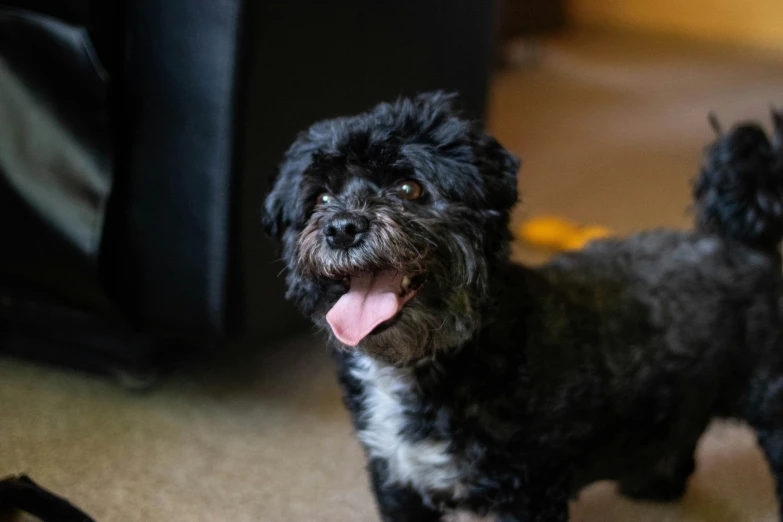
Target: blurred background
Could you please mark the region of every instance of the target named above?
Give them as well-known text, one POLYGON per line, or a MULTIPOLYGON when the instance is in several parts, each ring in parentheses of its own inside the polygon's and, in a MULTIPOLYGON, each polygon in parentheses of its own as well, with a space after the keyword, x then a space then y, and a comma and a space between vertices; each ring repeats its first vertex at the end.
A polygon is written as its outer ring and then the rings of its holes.
MULTIPOLYGON (((395 2, 190 0, 0 0, 0 476, 23 472, 84 508, 99 521, 199 520, 270 521, 375 521, 359 447, 354 443, 324 345, 283 298, 282 264, 260 228, 260 207, 267 181, 297 132, 317 120, 362 111, 381 101, 434 89, 458 91, 467 116, 483 121, 505 146, 523 158, 519 189, 524 202, 513 212, 514 231, 526 218, 547 215, 604 227, 620 235, 655 226, 689 227, 690 180, 697 174, 701 153, 713 136, 706 117, 711 110, 725 126, 749 118, 768 122, 769 107, 783 103, 783 3, 774 0, 399 0, 395 2)), ((739 426, 716 426, 701 445, 698 471, 683 504, 664 507, 619 500, 608 483, 594 486, 573 506, 572 519, 583 521, 777 521, 769 474, 752 438, 739 426)), ((538 264, 552 254, 518 241, 513 249, 516 260, 538 264)))

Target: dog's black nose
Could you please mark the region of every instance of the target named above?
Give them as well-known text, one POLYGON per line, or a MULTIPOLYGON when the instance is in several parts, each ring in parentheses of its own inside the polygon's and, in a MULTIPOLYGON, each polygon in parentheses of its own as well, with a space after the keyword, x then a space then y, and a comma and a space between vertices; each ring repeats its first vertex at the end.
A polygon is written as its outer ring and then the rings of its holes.
POLYGON ((341 214, 331 219, 325 226, 324 231, 328 243, 332 248, 348 249, 358 244, 363 233, 367 231, 369 227, 369 221, 364 217, 345 214, 341 214))

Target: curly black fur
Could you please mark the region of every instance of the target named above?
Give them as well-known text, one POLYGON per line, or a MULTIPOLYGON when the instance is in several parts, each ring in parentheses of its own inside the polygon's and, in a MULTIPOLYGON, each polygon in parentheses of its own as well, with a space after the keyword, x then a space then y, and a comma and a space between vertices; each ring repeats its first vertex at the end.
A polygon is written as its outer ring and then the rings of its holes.
POLYGON ((709 148, 704 165, 694 187, 697 215, 697 225, 700 229, 736 239, 753 247, 769 251, 776 251, 783 237, 783 146, 783 116, 773 111, 775 127, 774 139, 770 141, 766 133, 758 124, 750 123, 736 126, 725 135, 715 123, 719 135, 717 141, 709 148))
POLYGON ((459 118, 448 95, 432 94, 379 106, 367 114, 315 124, 293 144, 265 205, 268 230, 282 239, 291 299, 330 335, 347 404, 368 458, 373 487, 383 521, 435 522, 452 509, 492 515, 505 522, 566 521, 568 501, 585 485, 600 479, 619 480, 621 491, 638 499, 673 500, 681 497, 694 466, 694 446, 712 418, 742 418, 756 428, 783 497, 783 340, 781 336, 781 266, 775 251, 782 233, 777 196, 783 187, 775 159, 779 145, 770 145, 752 128, 739 128, 717 139, 696 188, 699 229, 695 232, 651 231, 623 240, 598 241, 579 252, 565 254, 535 271, 508 262, 508 218, 516 197, 517 160, 477 126, 459 118), (392 268, 426 276, 426 283, 394 320, 370 334, 355 348, 343 346, 329 333, 323 317, 345 291, 340 279, 358 271, 392 268), (364 244, 340 253, 326 247, 321 222, 334 212, 357 213, 372 223, 364 244), (415 202, 398 199, 390 188, 411 179, 423 185, 425 196, 415 202), (327 191, 333 198, 328 206, 315 206, 316 196, 327 191))

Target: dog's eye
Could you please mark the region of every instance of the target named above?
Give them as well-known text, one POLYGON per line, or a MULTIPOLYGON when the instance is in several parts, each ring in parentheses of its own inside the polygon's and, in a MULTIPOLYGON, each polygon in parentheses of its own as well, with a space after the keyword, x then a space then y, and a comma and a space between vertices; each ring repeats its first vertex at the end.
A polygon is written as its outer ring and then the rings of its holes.
POLYGON ((420 184, 414 181, 405 181, 398 186, 398 193, 401 198, 408 200, 414 200, 419 198, 422 194, 423 190, 420 184))
POLYGON ((324 194, 319 195, 317 199, 317 205, 322 205, 330 203, 333 199, 331 195, 327 193, 322 193, 324 194))

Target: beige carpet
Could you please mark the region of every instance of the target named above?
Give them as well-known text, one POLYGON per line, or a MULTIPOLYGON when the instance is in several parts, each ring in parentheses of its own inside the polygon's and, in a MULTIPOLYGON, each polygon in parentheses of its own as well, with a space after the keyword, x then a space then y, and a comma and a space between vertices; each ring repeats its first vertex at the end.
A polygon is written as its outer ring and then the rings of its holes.
MULTIPOLYGON (((101 379, 0 359, 0 475, 23 472, 81 505, 100 522, 196 521, 345 522, 377 520, 367 486, 360 449, 353 441, 327 355, 317 341, 305 338, 274 346, 259 346, 256 352, 228 351, 184 369, 152 394, 130 394, 101 379)), ((526 159, 521 178, 527 203, 516 212, 516 220, 529 213, 555 213, 583 221, 604 224, 622 233, 656 225, 687 226, 688 181, 695 173, 700 151, 711 135, 704 115, 713 108, 728 122, 740 117, 763 117, 770 102, 782 102, 783 60, 751 52, 639 37, 593 34, 560 40, 547 47, 542 64, 499 73, 494 81, 490 125, 503 143, 526 159)), ((717 426, 703 441, 698 456, 698 468, 685 501, 675 506, 655 506, 617 499, 608 483, 589 487, 572 507, 572 520, 587 522, 772 522, 776 508, 769 472, 750 435, 740 427, 717 426)), ((521 259, 537 260, 542 258, 520 247, 515 254, 521 259)))

